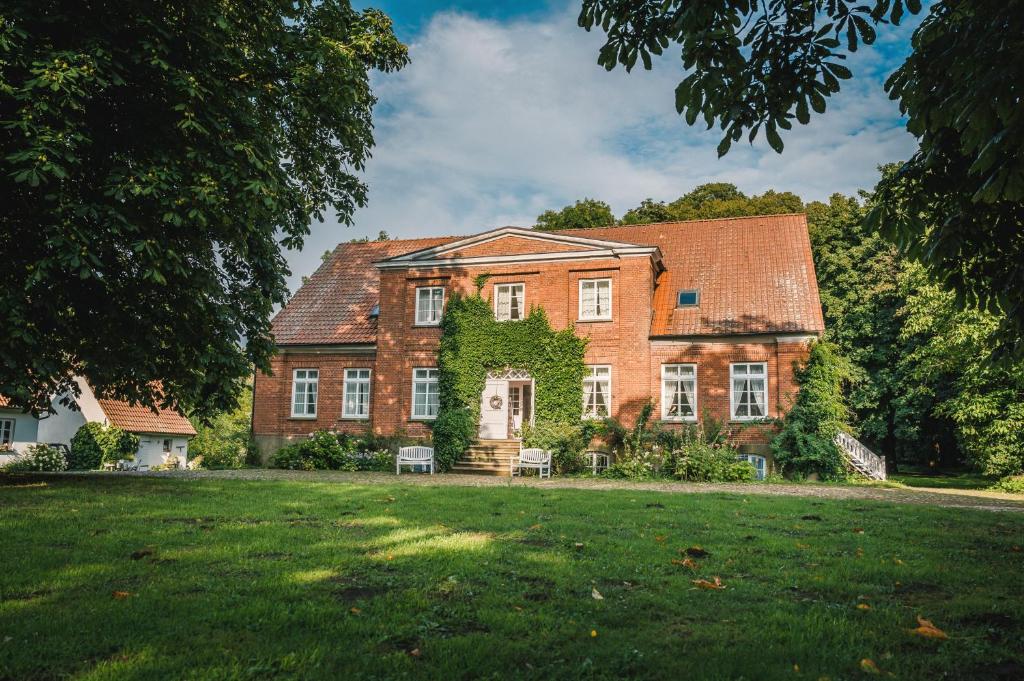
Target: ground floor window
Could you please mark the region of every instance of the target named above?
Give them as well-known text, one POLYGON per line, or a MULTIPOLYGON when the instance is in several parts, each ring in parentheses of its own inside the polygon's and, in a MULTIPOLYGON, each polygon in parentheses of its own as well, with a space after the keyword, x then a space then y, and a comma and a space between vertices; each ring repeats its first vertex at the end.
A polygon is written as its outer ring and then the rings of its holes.
POLYGON ((662 365, 662 419, 667 420, 685 421, 696 419, 697 370, 695 364, 662 365))
POLYGON ((741 455, 738 457, 740 461, 746 461, 750 463, 754 466, 756 473, 756 480, 761 481, 765 480, 767 473, 767 461, 764 456, 756 455, 741 455))
POLYGON ((0 419, 0 447, 8 447, 12 445, 13 441, 15 426, 15 421, 12 419, 0 419))
POLYGON ((316 417, 316 411, 318 388, 318 369, 296 369, 293 373, 292 404, 292 417, 316 417))
POLYGON ((767 367, 765 363, 740 363, 730 365, 731 389, 731 417, 735 420, 753 420, 763 418, 767 415, 766 405, 767 395, 767 367))
POLYGON ((413 401, 412 418, 417 419, 436 419, 439 410, 438 369, 434 368, 418 368, 413 370, 413 388, 412 397, 413 401))
POLYGON ((345 369, 343 392, 343 418, 365 419, 369 417, 371 369, 345 369))
POLYGON ((595 365, 587 367, 583 385, 583 418, 604 418, 610 416, 611 392, 611 367, 606 365, 595 365))
POLYGON ((163 442, 162 451, 165 453, 169 453, 172 451, 173 439, 164 439, 163 442))

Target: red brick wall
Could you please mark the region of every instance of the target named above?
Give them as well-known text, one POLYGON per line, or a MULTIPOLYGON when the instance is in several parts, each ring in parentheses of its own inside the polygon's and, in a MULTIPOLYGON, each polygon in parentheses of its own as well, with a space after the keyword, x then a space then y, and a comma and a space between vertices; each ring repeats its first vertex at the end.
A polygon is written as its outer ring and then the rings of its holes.
MULTIPOLYGON (((257 376, 254 434, 273 438, 301 436, 319 428, 359 431, 369 427, 381 434, 400 432, 416 437, 429 436, 429 425, 411 419, 412 368, 436 366, 440 329, 415 325, 415 288, 422 286, 445 286, 446 300, 456 291, 466 295, 475 291, 474 279, 481 274, 491 275, 480 293, 491 301, 495 284, 524 282, 526 307, 542 306, 556 330, 573 324, 578 335, 589 338, 586 363, 612 365, 612 414, 629 424, 648 400, 655 402, 655 418, 661 418, 661 365, 665 363, 696 363, 698 367, 698 410, 729 420, 729 363, 759 361, 768 363, 769 415, 778 417, 788 405, 795 390, 793 363, 807 355, 805 342, 777 342, 774 337, 717 339, 713 342, 650 342, 655 273, 648 257, 629 257, 582 261, 423 270, 385 270, 380 273, 380 309, 376 355, 316 354, 286 353, 274 359, 274 377, 257 376), (372 367, 371 423, 340 420, 344 368, 372 367), (592 322, 578 320, 579 279, 609 277, 612 281, 612 320, 592 322), (318 368, 320 372, 318 415, 315 420, 290 418, 291 378, 294 368, 318 368)), ((756 429, 736 429, 737 441, 764 442, 767 436, 756 429)), ((484 245, 496 249, 500 241, 484 245)))

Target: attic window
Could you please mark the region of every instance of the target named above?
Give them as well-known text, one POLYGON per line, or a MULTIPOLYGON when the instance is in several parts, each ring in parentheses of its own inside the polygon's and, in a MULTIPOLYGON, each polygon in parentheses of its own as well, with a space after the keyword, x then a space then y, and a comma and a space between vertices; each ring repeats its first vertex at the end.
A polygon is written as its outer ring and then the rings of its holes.
POLYGON ((372 308, 369 314, 369 318, 378 318, 380 313, 380 304, 375 304, 372 308))
POLYGON ((695 307, 699 305, 699 290, 695 289, 685 289, 679 291, 677 299, 677 307, 695 307))

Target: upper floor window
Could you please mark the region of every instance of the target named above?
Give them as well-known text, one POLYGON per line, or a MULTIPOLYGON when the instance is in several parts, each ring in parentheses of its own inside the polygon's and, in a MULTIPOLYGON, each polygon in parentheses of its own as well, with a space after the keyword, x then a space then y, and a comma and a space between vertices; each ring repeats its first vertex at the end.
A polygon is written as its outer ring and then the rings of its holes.
POLYGON ((767 367, 765 363, 742 363, 730 365, 731 391, 731 415, 734 420, 753 420, 767 417, 766 403, 767 399, 767 367))
POLYGON ((579 283, 579 320, 608 320, 612 318, 611 306, 612 302, 612 280, 607 279, 582 279, 579 283))
POLYGON ((439 371, 435 368, 415 368, 413 372, 412 419, 435 419, 439 409, 439 400, 438 381, 439 371))
POLYGON ((583 383, 583 418, 604 418, 610 416, 611 394, 611 367, 606 365, 588 366, 583 383))
POLYGON ((13 441, 15 426, 15 419, 0 419, 0 446, 8 447, 12 445, 13 441))
POLYGON ((662 419, 667 420, 696 420, 696 398, 697 378, 696 365, 692 364, 662 365, 662 419))
POLYGON ((525 306, 525 284, 499 284, 495 285, 494 293, 495 317, 498 321, 520 320, 524 318, 525 306))
POLYGON ((444 287, 420 287, 416 289, 415 320, 416 325, 439 325, 442 317, 444 298, 444 287))
POLYGON ((293 373, 292 400, 292 409, 291 416, 296 417, 316 417, 318 385, 318 369, 295 369, 293 373))
POLYGON ((346 369, 344 374, 343 395, 343 418, 349 418, 364 419, 369 417, 370 391, 370 385, 371 369, 346 369))

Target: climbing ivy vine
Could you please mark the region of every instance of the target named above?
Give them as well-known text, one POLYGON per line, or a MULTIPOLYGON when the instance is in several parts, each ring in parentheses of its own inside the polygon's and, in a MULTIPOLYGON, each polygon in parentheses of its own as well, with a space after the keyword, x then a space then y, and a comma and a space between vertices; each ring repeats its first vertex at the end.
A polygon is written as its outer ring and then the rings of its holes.
POLYGON ((436 461, 443 471, 450 468, 474 440, 479 428, 481 398, 488 371, 514 368, 527 370, 535 381, 535 418, 538 422, 579 423, 582 413, 582 383, 585 371, 584 360, 586 340, 576 336, 572 328, 559 331, 553 330, 543 309, 535 306, 524 320, 496 322, 491 305, 478 294, 469 296, 453 295, 447 304, 441 326, 442 332, 439 355, 439 413, 432 429, 436 461))

